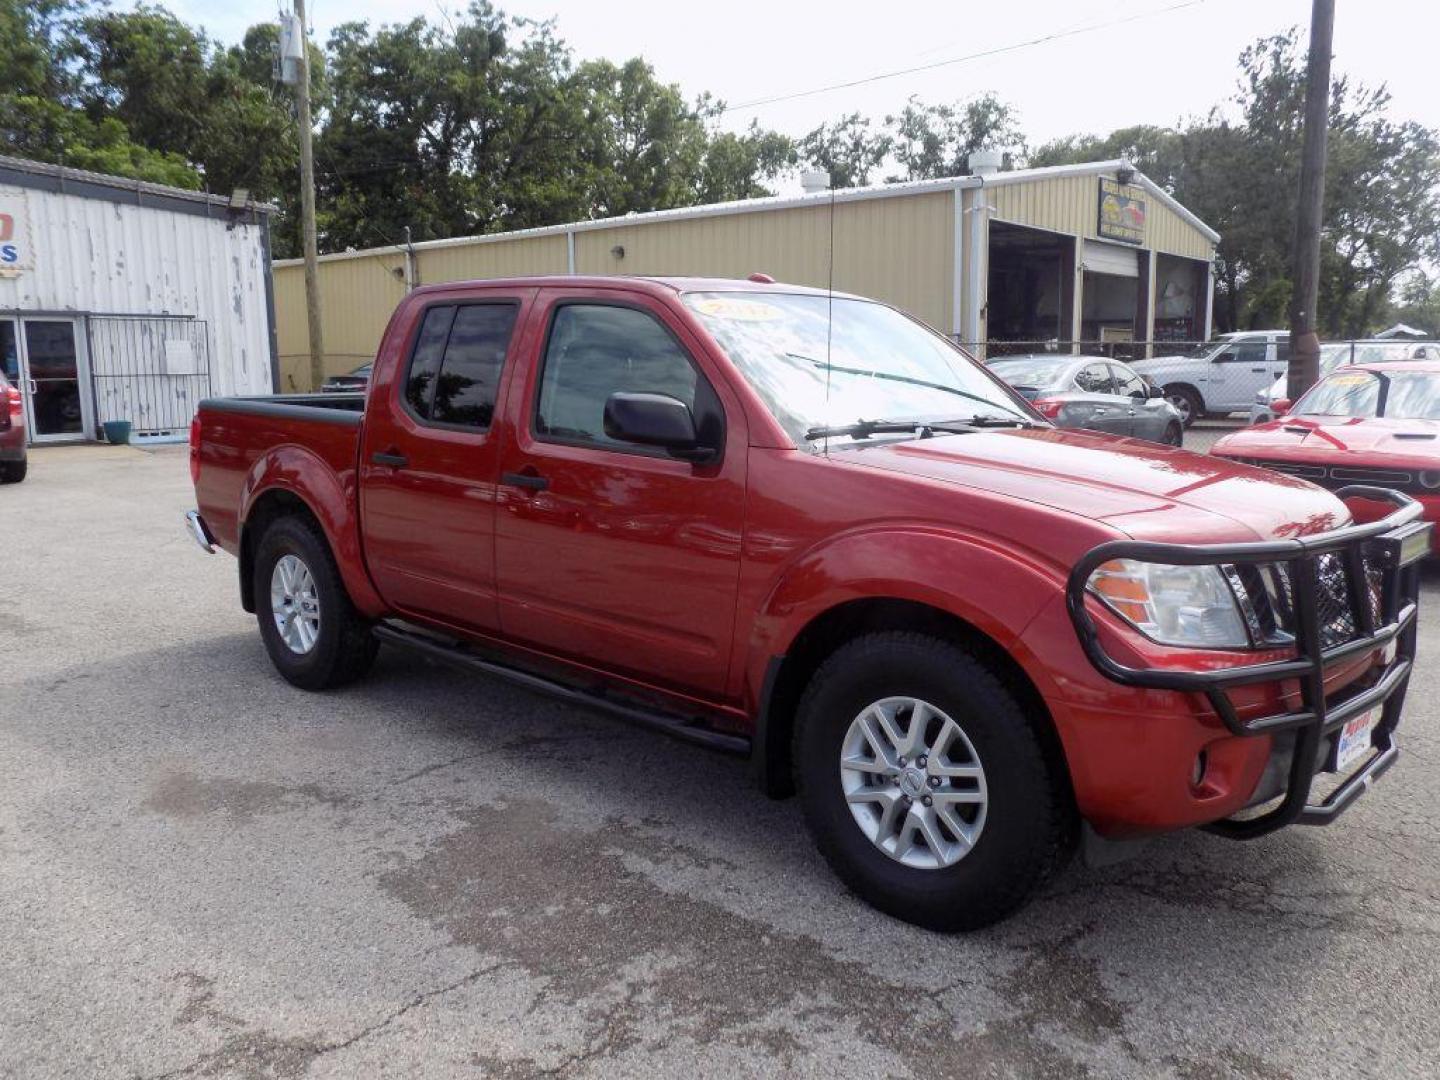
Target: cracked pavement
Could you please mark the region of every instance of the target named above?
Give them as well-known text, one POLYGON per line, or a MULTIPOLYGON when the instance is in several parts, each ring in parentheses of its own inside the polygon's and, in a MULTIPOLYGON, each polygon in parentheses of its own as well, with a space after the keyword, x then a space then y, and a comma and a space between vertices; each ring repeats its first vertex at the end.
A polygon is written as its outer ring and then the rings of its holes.
MULTIPOLYGON (((746 765, 496 682, 385 649, 370 680, 327 696, 297 692, 273 674, 250 618, 238 609, 233 559, 201 555, 181 526, 191 500, 184 448, 38 450, 27 483, 0 490, 5 575, 0 593, 0 1077, 712 1076, 811 1075, 1247 1078, 1436 1075, 1440 1070, 1440 750, 1436 630, 1427 618, 1397 765, 1339 824, 1238 844, 1192 832, 1158 839, 1129 861, 1099 871, 1073 865, 1015 919, 978 935, 939 937, 883 917, 847 895, 809 845, 796 804, 768 802, 752 788, 746 765)), ((1440 604, 1440 568, 1429 567, 1425 598, 1440 604)))

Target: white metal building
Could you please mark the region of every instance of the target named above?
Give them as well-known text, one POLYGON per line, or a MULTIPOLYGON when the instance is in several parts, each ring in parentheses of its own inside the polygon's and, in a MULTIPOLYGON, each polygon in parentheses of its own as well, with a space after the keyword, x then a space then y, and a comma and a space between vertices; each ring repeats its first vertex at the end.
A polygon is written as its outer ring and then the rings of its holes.
POLYGON ((95 440, 105 420, 130 420, 137 438, 183 438, 198 400, 209 395, 271 393, 275 387, 277 358, 269 247, 269 207, 180 189, 0 156, 0 366, 23 395, 27 426, 32 442, 95 440))

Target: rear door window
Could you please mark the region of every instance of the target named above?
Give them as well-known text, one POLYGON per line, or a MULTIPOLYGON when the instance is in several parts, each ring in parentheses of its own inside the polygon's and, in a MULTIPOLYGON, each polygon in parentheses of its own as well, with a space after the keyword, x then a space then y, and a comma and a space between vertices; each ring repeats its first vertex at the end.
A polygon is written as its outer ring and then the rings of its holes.
POLYGON ((506 354, 519 310, 513 302, 432 307, 426 314, 407 373, 404 399, 417 419, 441 426, 484 430, 491 424, 506 354))

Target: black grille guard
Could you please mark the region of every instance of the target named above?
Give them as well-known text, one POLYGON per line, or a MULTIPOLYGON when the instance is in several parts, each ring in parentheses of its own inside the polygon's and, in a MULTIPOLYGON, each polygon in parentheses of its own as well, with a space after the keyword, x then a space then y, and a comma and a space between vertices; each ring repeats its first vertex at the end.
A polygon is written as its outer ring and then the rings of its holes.
POLYGON ((1414 660, 1419 582, 1418 561, 1428 550, 1429 524, 1417 520, 1423 509, 1412 497, 1390 489, 1355 484, 1333 492, 1343 500, 1356 498, 1393 504, 1397 509, 1381 520, 1291 539, 1209 545, 1111 541, 1093 548, 1072 568, 1067 585, 1067 607, 1086 657, 1104 676, 1127 686, 1203 693, 1225 726, 1237 736, 1253 736, 1295 731, 1295 743, 1285 792, 1278 806, 1256 817, 1215 822, 1208 829, 1236 839, 1249 839, 1293 823, 1326 824, 1354 802, 1399 757, 1394 737, 1414 660), (1296 657, 1200 672, 1123 666, 1106 653, 1085 597, 1093 571, 1108 561, 1123 558, 1174 565, 1286 564, 1294 600, 1296 657), (1374 732, 1375 753, 1319 804, 1308 803, 1322 739, 1350 719, 1378 705, 1384 707, 1374 732), (1334 552, 1344 559, 1357 632, 1355 639, 1324 649, 1317 609, 1317 559, 1334 552), (1299 710, 1242 720, 1227 692, 1233 687, 1298 678, 1303 702, 1299 710), (1327 703, 1323 678, 1327 666, 1395 642, 1395 656, 1367 687, 1327 703), (1381 569, 1380 614, 1377 620, 1368 597, 1362 595, 1367 558, 1381 569))

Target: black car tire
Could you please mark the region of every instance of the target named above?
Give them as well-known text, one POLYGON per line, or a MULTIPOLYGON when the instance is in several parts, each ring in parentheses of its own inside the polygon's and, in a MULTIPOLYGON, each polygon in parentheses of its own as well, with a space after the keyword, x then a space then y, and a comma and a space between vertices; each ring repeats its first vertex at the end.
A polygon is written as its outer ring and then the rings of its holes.
POLYGON ((278 518, 267 527, 258 544, 253 579, 256 616, 263 642, 274 666, 287 681, 303 689, 315 691, 339 687, 362 677, 369 669, 380 647, 369 622, 359 615, 348 596, 325 537, 313 521, 300 515, 278 518), (320 630, 312 648, 302 655, 292 650, 279 633, 272 610, 271 581, 276 563, 286 555, 295 555, 311 573, 320 605, 320 630))
POLYGON ((1184 385, 1165 386, 1164 395, 1180 413, 1183 426, 1187 428, 1205 415, 1204 401, 1194 388, 1184 385))
POLYGON ((0 483, 19 483, 25 479, 28 471, 28 462, 24 460, 0 463, 0 483))
POLYGON ((1167 426, 1164 435, 1164 442, 1168 445, 1176 447, 1183 447, 1184 439, 1184 428, 1182 424, 1178 422, 1173 422, 1167 426))
POLYGON ((796 779, 809 831, 832 869, 850 889, 873 906, 904 921, 942 932, 978 929, 1006 917, 1026 902, 1073 848, 1076 821, 1067 781, 1045 755, 1037 724, 1006 685, 986 664, 956 644, 916 632, 881 632, 860 637, 837 649, 819 668, 801 698, 794 739, 796 779), (874 701, 912 695, 940 708, 961 727, 983 766, 988 797, 984 827, 970 850, 947 867, 922 869, 905 865, 877 847, 852 817, 841 783, 839 761, 846 734, 853 720, 874 701))

